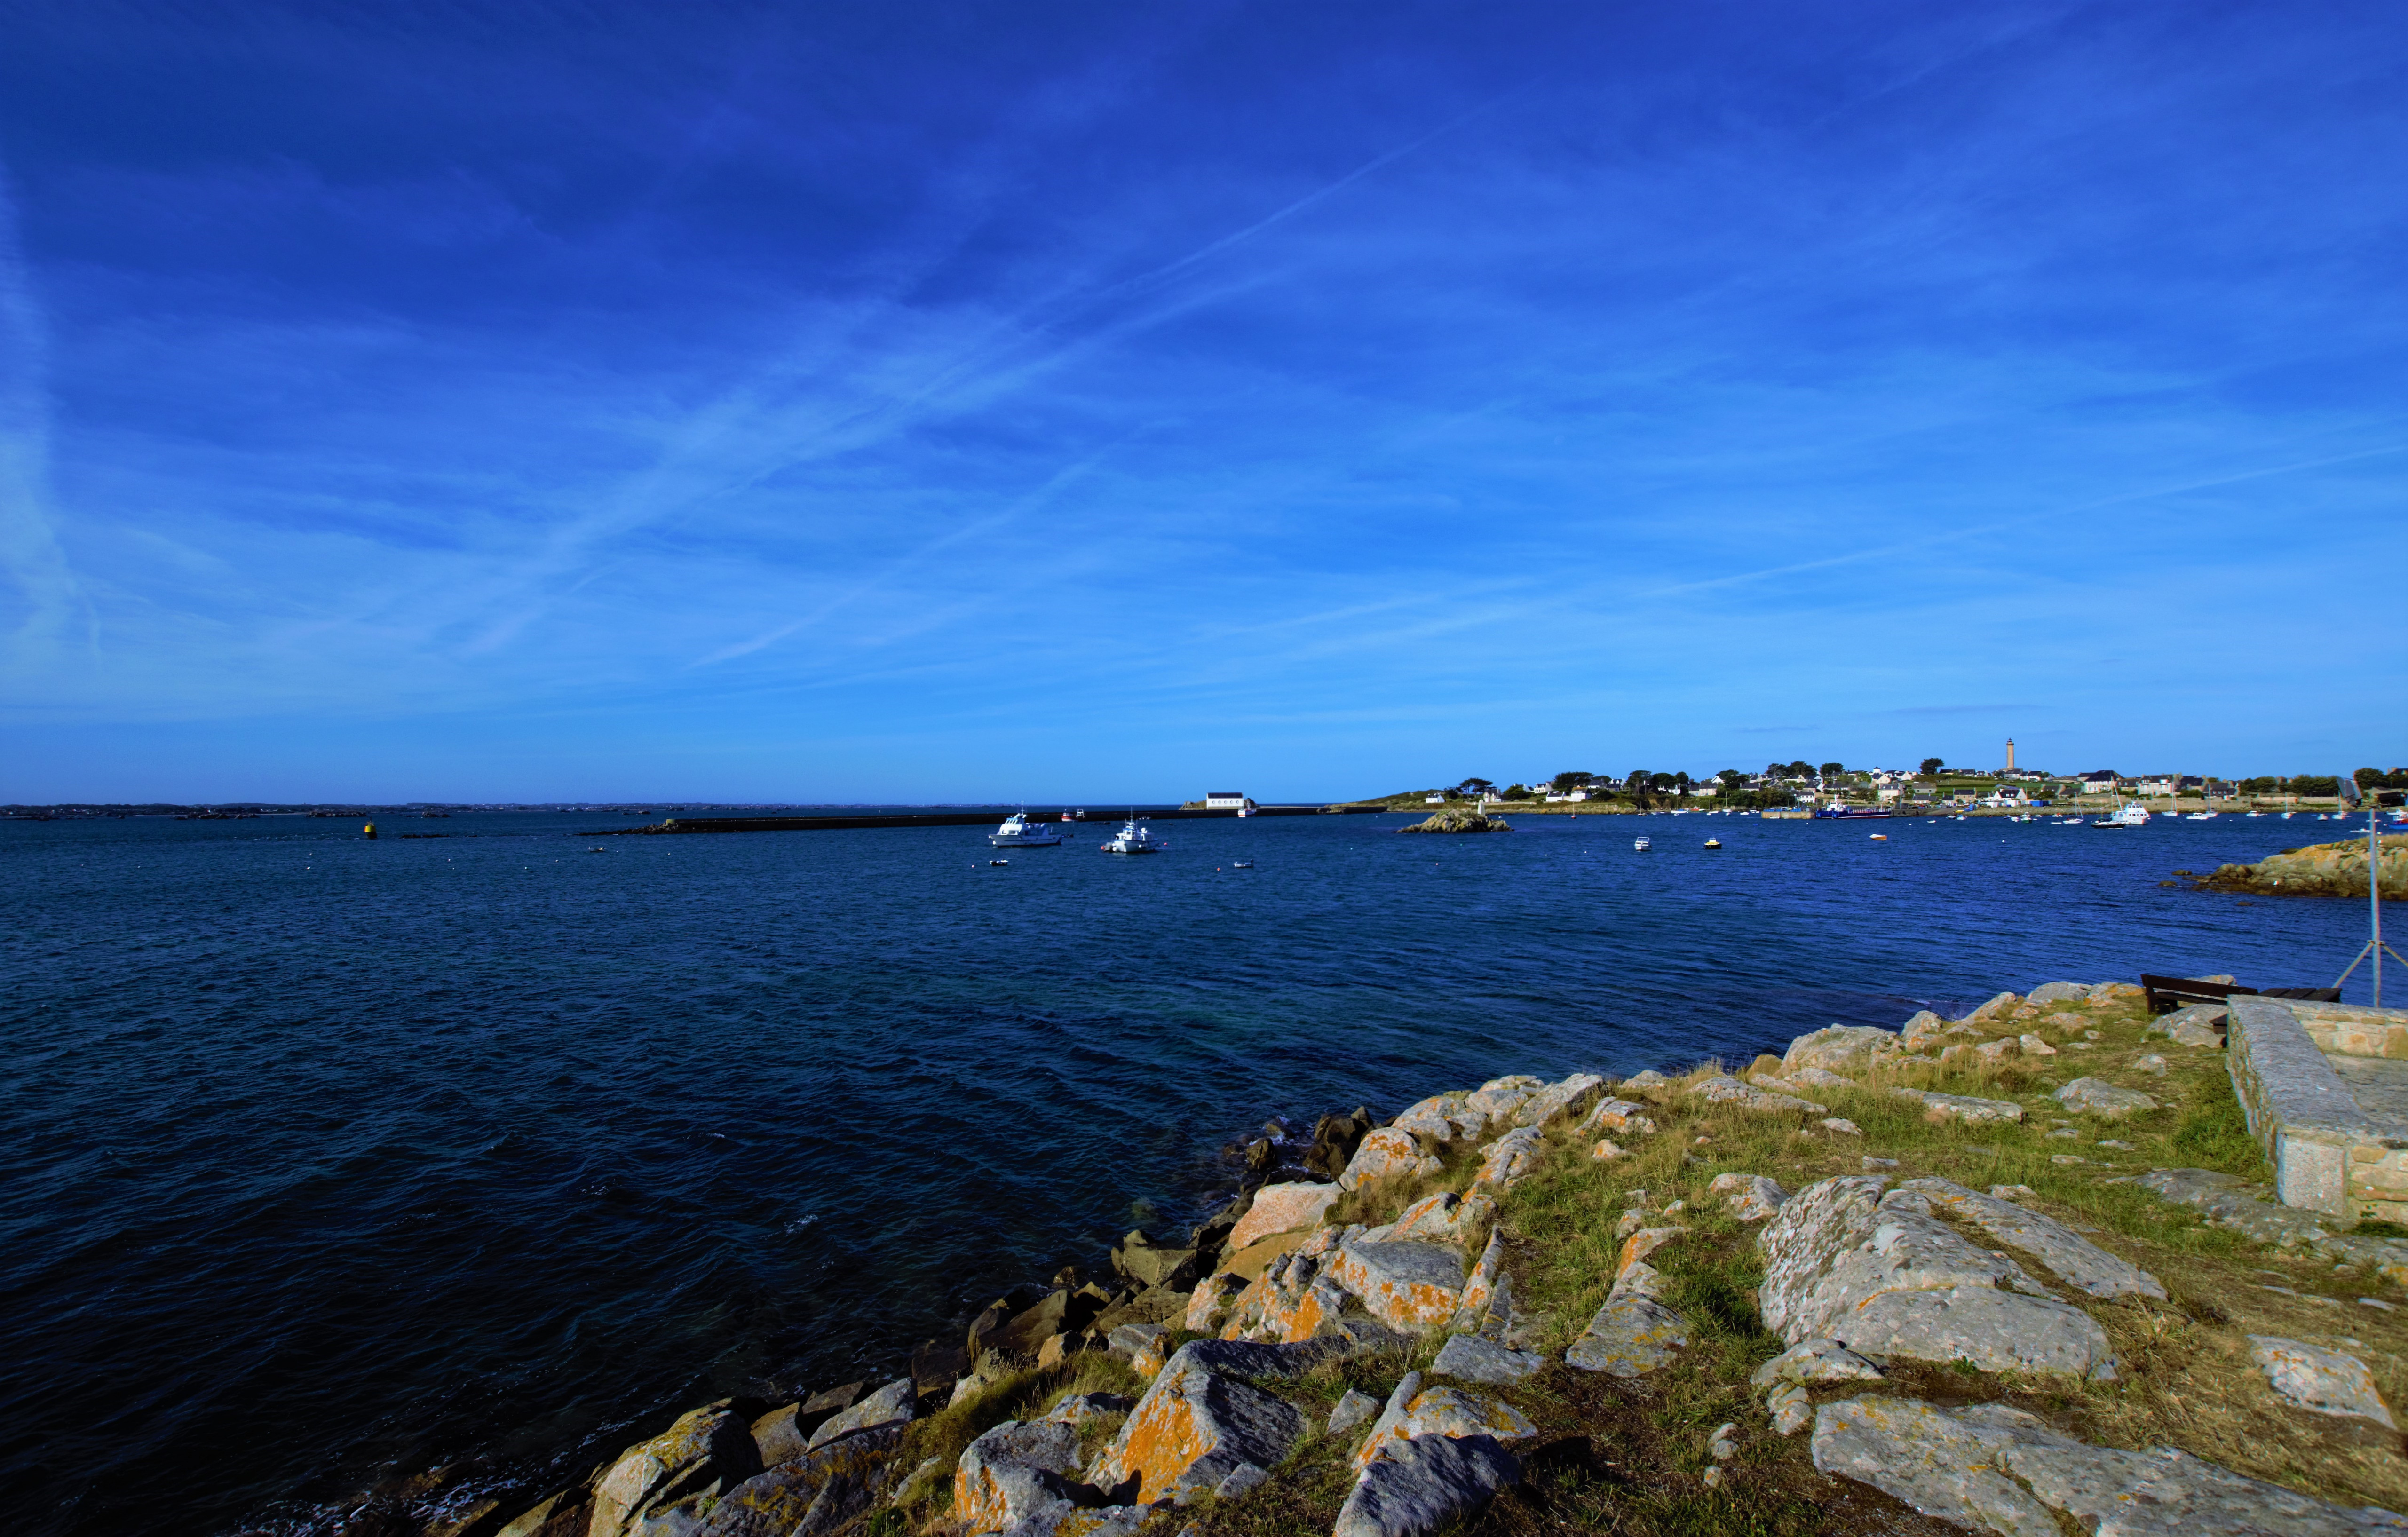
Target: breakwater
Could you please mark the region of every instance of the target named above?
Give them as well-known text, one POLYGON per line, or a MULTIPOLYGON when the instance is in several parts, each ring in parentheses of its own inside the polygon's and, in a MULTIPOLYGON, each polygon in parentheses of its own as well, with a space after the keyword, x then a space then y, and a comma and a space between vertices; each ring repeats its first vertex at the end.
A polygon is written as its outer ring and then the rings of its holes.
MULTIPOLYGON (((1002 819, 996 812, 938 812, 779 817, 674 817, 638 827, 601 829, 577 836, 603 836, 852 830, 880 828, 995 826, 1002 819)), ((1377 814, 1384 809, 1380 806, 1341 804, 1324 806, 1260 806, 1242 816, 1236 809, 1131 808, 1120 814, 1141 821, 1240 820, 1328 814, 1377 814)), ((1054 830, 1111 825, 1122 818, 1108 812, 1075 817, 1070 808, 1029 812, 1030 820, 1054 830)))

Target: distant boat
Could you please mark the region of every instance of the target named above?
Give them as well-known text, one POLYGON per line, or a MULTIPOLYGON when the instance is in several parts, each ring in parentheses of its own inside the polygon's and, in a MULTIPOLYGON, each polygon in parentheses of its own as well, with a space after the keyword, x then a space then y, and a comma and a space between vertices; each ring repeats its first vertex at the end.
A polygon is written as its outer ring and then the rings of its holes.
POLYGON ((1025 811, 1010 814, 989 837, 991 846, 999 848, 1021 846, 1028 847, 1059 845, 1063 840, 1061 833, 1054 828, 1030 822, 1025 811))
POLYGON ((1642 836, 1635 839, 1633 846, 1636 852, 1645 852, 1650 849, 1651 843, 1648 838, 1642 836))
POLYGON ((1010 861, 1004 858, 993 858, 988 861, 989 867, 1004 867, 1009 865, 1010 861))
POLYGON ((1250 859, 1244 860, 1232 860, 1232 869, 1250 869, 1254 868, 1254 861, 1250 859))
POLYGON ((1708 850, 1719 850, 1724 846, 1718 839, 1711 838, 1705 840, 1703 847, 1708 850))
POLYGON ((2217 813, 2208 811, 2203 811, 2188 814, 2182 819, 2194 822, 2210 821, 2216 819, 2217 813))
POLYGON ((2127 802, 2111 816, 2093 820, 2089 825, 2094 827, 2114 828, 2128 828, 2144 826, 2151 820, 2151 813, 2137 802, 2127 802))
POLYGON ((1887 840, 1887 834, 1875 833, 1869 835, 1870 840, 1887 840))
POLYGON ((1129 855, 1149 854, 1168 848, 1166 844, 1153 839, 1149 829, 1140 826, 1133 816, 1126 821, 1119 833, 1099 845, 1100 851, 1110 854, 1129 855))

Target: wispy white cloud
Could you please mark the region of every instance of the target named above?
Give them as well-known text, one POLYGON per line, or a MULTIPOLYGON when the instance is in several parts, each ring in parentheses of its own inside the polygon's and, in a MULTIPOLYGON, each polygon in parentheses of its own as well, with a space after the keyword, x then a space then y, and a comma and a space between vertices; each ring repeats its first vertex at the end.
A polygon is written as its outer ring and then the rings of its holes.
POLYGON ((4 625, 8 667, 25 687, 38 671, 60 668, 81 599, 79 585, 58 537, 49 487, 50 423, 45 325, 21 238, 21 220, 5 166, 0 168, 0 558, 15 594, 4 625))

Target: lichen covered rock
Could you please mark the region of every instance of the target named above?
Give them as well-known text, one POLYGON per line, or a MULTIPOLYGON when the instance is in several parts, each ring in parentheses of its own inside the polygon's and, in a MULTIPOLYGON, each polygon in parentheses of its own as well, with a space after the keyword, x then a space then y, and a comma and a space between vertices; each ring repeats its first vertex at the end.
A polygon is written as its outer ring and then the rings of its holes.
POLYGON ((1299 1347, 1221 1342, 1196 1342, 1181 1347, 1167 1363, 1096 1466, 1090 1480, 1128 1502, 1151 1502, 1215 1487, 1241 1466, 1276 1467, 1304 1430, 1303 1415, 1281 1399, 1238 1378, 1289 1374, 1303 1368, 1312 1353, 1299 1347))
POLYGON ((1251 1204, 1230 1232, 1226 1245, 1231 1252, 1241 1249, 1261 1238, 1271 1234, 1315 1227, 1342 1192, 1337 1185, 1312 1183, 1287 1183, 1264 1185, 1255 1191, 1251 1204))
POLYGON ((1329 1265, 1328 1276, 1358 1300, 1372 1316, 1394 1329, 1419 1331, 1444 1326, 1458 1312, 1467 1280, 1459 1252, 1443 1246, 1412 1241, 1350 1243, 1335 1253, 1329 1265))
POLYGON ((1965 1360, 1983 1370, 2064 1373, 2103 1379, 2114 1375, 2114 1354, 2102 1329, 2081 1310, 2057 1300, 2011 1259, 1979 1249, 1932 1214, 1927 1198, 1911 1190, 1884 1193, 1885 1179, 1848 1175, 1820 1182, 1793 1197, 1758 1236, 1767 1263, 1758 1303, 1767 1327, 1791 1343, 1828 1338, 1863 1355, 1905 1357, 1945 1363, 1965 1360))
POLYGON ((1928 1515, 2008 1537, 2060 1537, 2068 1525, 2104 1537, 2361 1537, 2372 1532, 2408 1530, 2408 1523, 2386 1512, 2342 1507, 2237 1474, 2172 1448, 2128 1451, 2088 1445, 2052 1430, 2035 1415, 1997 1403, 1945 1410, 1914 1400, 1856 1398, 1824 1406, 1816 1415, 1812 1452, 1817 1470, 1870 1484, 1928 1515))
POLYGON ((966 1533, 999 1532, 1015 1526, 1041 1505, 1068 1496, 1070 1477, 1080 1466, 1079 1436, 1073 1425, 1050 1422, 1024 1423, 1007 1421, 977 1437, 961 1455, 955 1470, 953 1514, 966 1533))
POLYGON ((1412 1134, 1392 1127, 1376 1129, 1366 1135, 1338 1183, 1341 1189, 1352 1191, 1367 1181, 1435 1174, 1442 1167, 1439 1158, 1423 1154, 1412 1134))

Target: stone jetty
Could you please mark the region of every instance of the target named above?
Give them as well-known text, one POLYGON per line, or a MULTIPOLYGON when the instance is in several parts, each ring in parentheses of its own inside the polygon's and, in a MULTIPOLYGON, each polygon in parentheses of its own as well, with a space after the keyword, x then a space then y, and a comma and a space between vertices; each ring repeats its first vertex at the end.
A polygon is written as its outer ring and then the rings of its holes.
POLYGON ((1329 1113, 1303 1137, 1250 1147, 1236 1199, 1187 1231, 1127 1233, 1094 1281, 1070 1269, 981 1311, 959 1337, 932 1341, 891 1373, 777 1405, 730 1401, 690 1408, 563 1488, 455 1489, 416 1508, 370 1500, 345 1530, 422 1537, 1245 1537, 1275 1531, 1363 1537, 1581 1530, 2061 1534, 2408 1533, 2408 1471, 2395 1407, 2408 1389, 2408 1228, 2285 1204, 2233 1093, 2226 1032, 2192 1017, 2150 1018, 2133 984, 2055 983, 1890 1029, 1798 1023, 1783 1054, 1615 1079, 1567 1064, 1433 1092, 1393 1114, 1329 1113))

